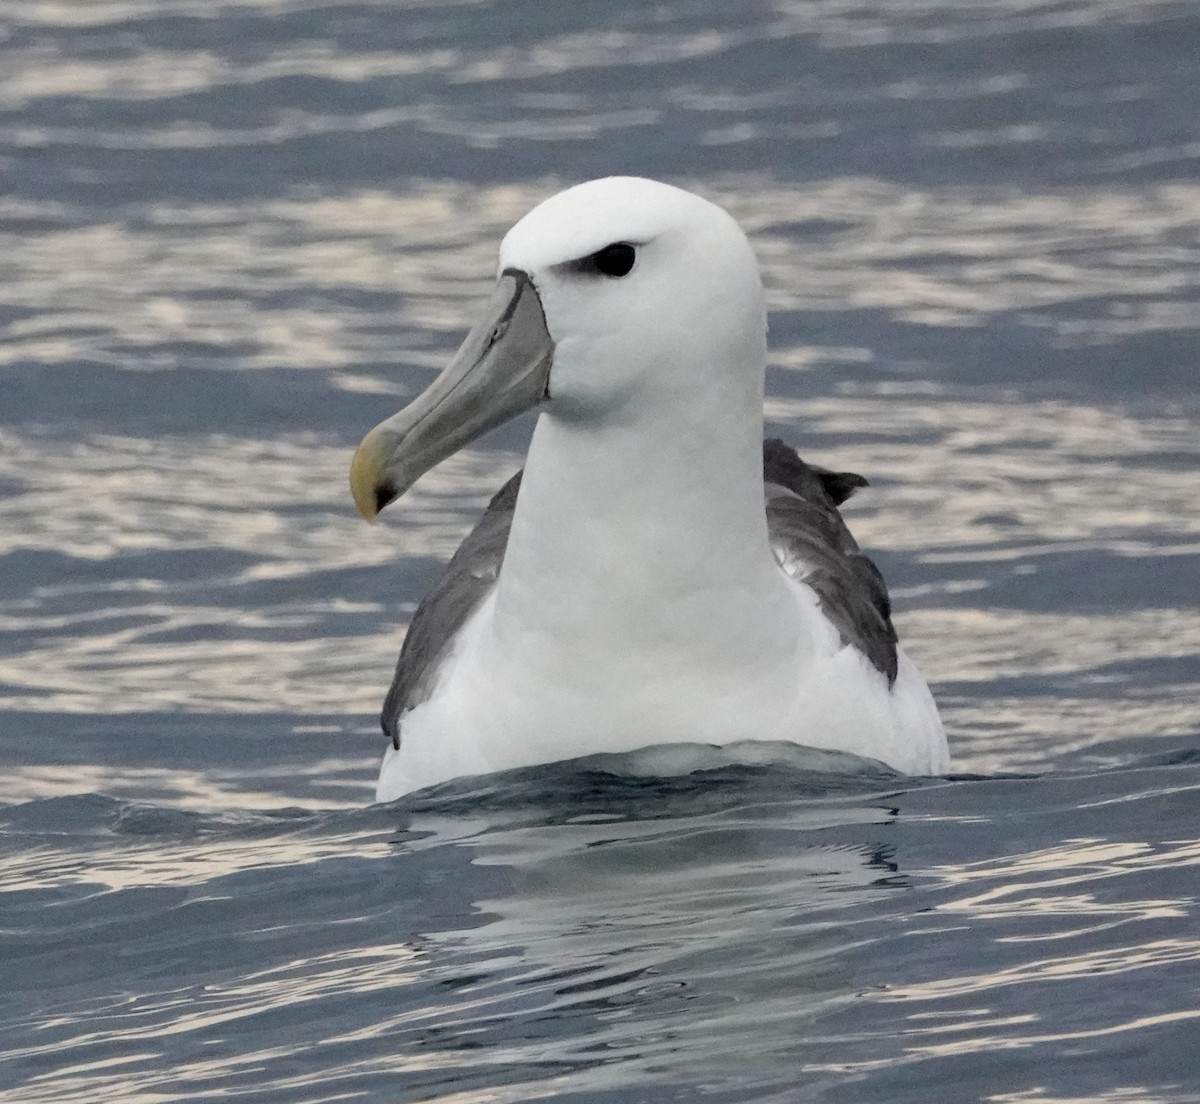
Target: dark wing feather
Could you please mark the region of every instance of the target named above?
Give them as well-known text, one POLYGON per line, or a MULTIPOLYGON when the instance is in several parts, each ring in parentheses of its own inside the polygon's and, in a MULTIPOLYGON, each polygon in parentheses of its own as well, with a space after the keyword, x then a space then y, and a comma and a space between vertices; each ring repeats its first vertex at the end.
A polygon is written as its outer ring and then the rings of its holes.
POLYGON ((764 473, 769 534, 774 549, 783 567, 817 592, 823 612, 838 629, 843 643, 857 648, 893 684, 897 673, 897 637, 890 618, 890 602, 882 575, 872 561, 862 553, 836 508, 867 481, 853 473, 835 473, 806 463, 778 438, 764 442, 764 473))
POLYGON ((403 643, 392 684, 384 704, 381 719, 382 727, 396 749, 400 747, 399 716, 428 697, 438 663, 462 625, 490 591, 498 576, 505 552, 522 473, 518 472, 495 495, 480 520, 458 549, 435 586, 423 599, 413 617, 403 643))
MULTIPOLYGON (((867 481, 856 474, 834 472, 806 463, 781 440, 764 441, 764 475, 768 524, 773 547, 786 569, 796 561, 806 566, 799 577, 818 594, 823 611, 838 628, 844 643, 858 648, 892 682, 896 676, 896 635, 890 620, 890 606, 883 579, 874 564, 860 551, 836 508, 867 481)), ((423 599, 410 624, 381 716, 383 729, 395 748, 400 748, 399 717, 429 696, 437 666, 461 627, 493 587, 501 569, 521 479, 520 471, 495 495, 481 519, 456 552, 436 585, 423 599)))

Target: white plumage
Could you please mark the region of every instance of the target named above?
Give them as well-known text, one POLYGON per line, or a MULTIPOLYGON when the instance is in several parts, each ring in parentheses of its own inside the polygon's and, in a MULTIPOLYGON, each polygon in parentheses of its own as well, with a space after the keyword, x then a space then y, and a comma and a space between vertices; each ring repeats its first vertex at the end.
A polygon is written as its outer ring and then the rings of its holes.
MULTIPOLYGON (((610 177, 561 192, 524 217, 503 240, 499 270, 535 290, 542 309, 549 358, 540 362, 541 406, 497 581, 425 658, 421 689, 390 701, 401 738, 384 760, 377 793, 381 801, 453 777, 662 743, 774 740, 852 752, 916 775, 943 772, 950 762, 942 728, 926 683, 902 653, 895 656, 894 682, 826 615, 805 554, 773 545, 764 508, 762 410, 766 338, 765 309, 757 265, 744 234, 725 212, 694 195, 652 181, 610 177), (632 257, 628 273, 606 273, 632 257)), ((406 458, 443 423, 464 387, 451 380, 434 406, 387 421, 363 442, 353 476, 359 505, 384 504, 427 467, 433 447, 422 443, 419 463, 406 458)), ((522 316, 509 307, 510 320, 463 346, 487 375, 522 316)), ((485 429, 502 419, 471 414, 485 429)))

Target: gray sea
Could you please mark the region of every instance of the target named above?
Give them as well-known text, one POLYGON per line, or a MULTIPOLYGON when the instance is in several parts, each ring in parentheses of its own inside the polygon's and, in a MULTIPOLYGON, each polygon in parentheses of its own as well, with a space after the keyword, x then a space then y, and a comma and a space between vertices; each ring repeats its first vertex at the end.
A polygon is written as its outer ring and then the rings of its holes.
POLYGON ((0 0, 0 1101, 19 1102, 719 1102, 1153 1104, 1200 1100, 1200 9, 1194 0, 541 0, 0 0), (355 516, 345 479, 359 435, 422 388, 460 340, 490 282, 498 238, 524 211, 562 186, 614 171, 655 176, 702 192, 742 220, 761 255, 772 311, 769 425, 811 460, 869 477, 846 516, 891 583, 900 633, 938 695, 959 774, 934 781, 816 770, 797 762, 647 779, 598 760, 452 783, 387 806, 370 805, 382 740, 375 719, 410 612, 489 495, 519 466, 530 425, 518 423, 448 462, 371 528, 355 516))

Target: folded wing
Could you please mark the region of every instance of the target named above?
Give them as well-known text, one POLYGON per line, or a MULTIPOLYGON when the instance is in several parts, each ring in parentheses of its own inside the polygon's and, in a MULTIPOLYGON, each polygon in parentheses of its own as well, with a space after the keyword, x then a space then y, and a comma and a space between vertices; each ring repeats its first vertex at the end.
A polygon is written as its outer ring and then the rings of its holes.
MULTIPOLYGON (((775 556, 785 572, 817 593, 822 610, 838 630, 844 643, 859 649, 892 684, 897 676, 896 635, 890 619, 890 602, 879 570, 860 550, 841 517, 837 507, 868 481, 853 473, 837 473, 803 462, 796 452, 777 438, 764 442, 764 486, 769 535, 775 556)), ((403 714, 429 697, 438 668, 459 630, 495 585, 501 569, 521 480, 520 471, 495 495, 480 520, 460 546, 437 583, 426 596, 411 620, 381 717, 382 727, 396 749, 400 747, 400 722, 403 714)))

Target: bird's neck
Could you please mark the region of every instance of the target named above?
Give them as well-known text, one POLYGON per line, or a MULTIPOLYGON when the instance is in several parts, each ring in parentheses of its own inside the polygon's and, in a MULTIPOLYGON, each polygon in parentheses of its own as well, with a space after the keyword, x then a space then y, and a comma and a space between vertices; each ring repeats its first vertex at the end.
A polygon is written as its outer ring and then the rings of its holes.
POLYGON ((494 626, 507 646, 558 640, 579 648, 628 649, 631 655, 729 647, 731 628, 744 637, 735 645, 751 652, 778 646, 787 631, 785 581, 771 554, 764 511, 760 398, 758 408, 693 410, 655 428, 631 418, 601 425, 542 414, 533 436, 496 597, 494 626))

